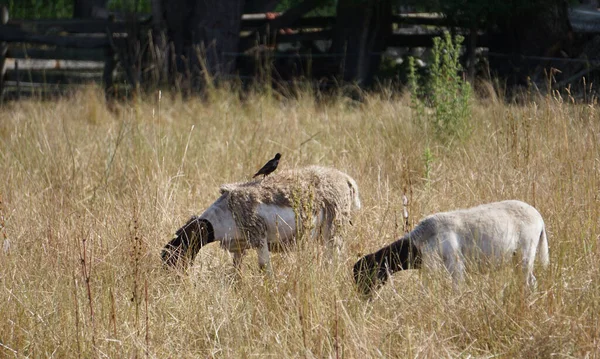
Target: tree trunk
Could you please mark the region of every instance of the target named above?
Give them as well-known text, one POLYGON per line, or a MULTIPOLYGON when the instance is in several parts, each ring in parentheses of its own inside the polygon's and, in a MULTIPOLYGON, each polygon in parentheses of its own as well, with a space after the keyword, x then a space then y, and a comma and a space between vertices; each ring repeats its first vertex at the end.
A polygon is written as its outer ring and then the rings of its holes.
POLYGON ((174 67, 178 73, 191 80, 192 87, 198 87, 208 78, 217 79, 232 73, 235 63, 235 53, 237 52, 242 11, 244 0, 232 0, 228 1, 216 0, 162 0, 168 39, 172 42, 174 53, 174 67))
POLYGON ((209 75, 214 76, 226 75, 231 74, 235 67, 235 62, 238 45, 242 12, 244 0, 232 0, 228 1, 216 0, 206 1, 200 1, 201 6, 197 6, 193 22, 193 28, 192 41, 195 46, 203 46, 205 50, 206 69, 209 75))
POLYGON ((75 0, 74 5, 74 9, 73 18, 89 18, 93 17, 93 12, 94 8, 106 8, 108 0, 75 0))
POLYGON ((164 24, 164 9, 161 0, 151 0, 151 5, 152 21, 153 29, 157 32, 161 30, 163 28, 164 24))
POLYGON ((367 86, 371 84, 381 59, 381 52, 385 50, 386 41, 391 32, 391 0, 339 0, 337 6, 337 19, 334 29, 331 53, 342 55, 341 73, 344 81, 348 81, 367 86))

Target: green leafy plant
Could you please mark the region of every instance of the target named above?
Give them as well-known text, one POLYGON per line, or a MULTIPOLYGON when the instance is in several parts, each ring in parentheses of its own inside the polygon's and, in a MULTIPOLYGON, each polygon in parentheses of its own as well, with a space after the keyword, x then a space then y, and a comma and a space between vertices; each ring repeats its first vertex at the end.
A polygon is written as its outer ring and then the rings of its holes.
POLYGON ((427 146, 424 151, 423 154, 423 158, 425 170, 425 178, 428 184, 430 183, 431 173, 431 169, 434 158, 433 154, 429 146, 427 146))
POLYGON ((416 109, 419 117, 425 117, 426 121, 431 125, 436 136, 440 139, 446 141, 466 138, 470 133, 471 102, 472 92, 471 86, 462 75, 462 67, 459 60, 460 56, 461 44, 464 38, 458 34, 454 39, 447 31, 442 38, 434 38, 433 57, 428 75, 424 80, 421 87, 413 59, 409 59, 409 86, 411 93, 412 106, 416 109), (425 115, 424 107, 428 107, 433 110, 425 115))
POLYGON ((0 1, 0 5, 7 5, 11 19, 32 19, 55 18, 68 18, 72 17, 73 11, 73 1, 65 0, 57 0, 53 1, 49 0, 30 0, 26 1, 10 0, 7 2, 0 1))
POLYGON ((416 69, 415 60, 413 57, 408 57, 408 72, 407 76, 408 86, 410 92, 411 98, 411 108, 415 111, 418 118, 423 118, 425 114, 425 107, 423 103, 420 98, 422 94, 422 88, 419 84, 419 76, 416 69))

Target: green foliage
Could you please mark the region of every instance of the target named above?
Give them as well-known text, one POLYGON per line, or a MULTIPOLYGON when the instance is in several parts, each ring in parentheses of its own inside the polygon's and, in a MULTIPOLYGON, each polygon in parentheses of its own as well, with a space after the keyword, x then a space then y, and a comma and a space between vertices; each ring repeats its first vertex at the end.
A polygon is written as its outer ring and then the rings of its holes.
MULTIPOLYGON (((0 0, 0 5, 7 5, 11 19, 51 19, 70 18, 73 16, 74 4, 74 0, 0 0)), ((151 0, 109 0, 107 4, 108 9, 116 11, 132 12, 151 13, 151 0)))
POLYGON ((406 4, 414 6, 420 11, 437 12, 443 13, 451 22, 462 23, 478 23, 483 27, 491 27, 495 25, 500 25, 504 23, 510 23, 512 18, 516 16, 526 16, 534 15, 541 12, 551 11, 552 8, 561 5, 563 0, 522 0, 516 1, 494 0, 406 0, 406 4))
POLYGON ((443 39, 439 38, 434 38, 434 46, 433 53, 434 57, 431 69, 429 87, 430 85, 431 105, 435 111, 435 118, 434 127, 438 134, 442 136, 446 135, 463 137, 469 130, 468 125, 470 114, 470 100, 472 92, 470 85, 460 74, 462 69, 459 59, 460 57, 460 45, 464 38, 458 34, 453 41, 449 33, 446 32, 443 39))
POLYGON ((423 155, 423 159, 425 168, 425 178, 428 184, 430 183, 431 169, 432 164, 434 160, 434 157, 432 152, 429 146, 427 146, 424 151, 423 155))
POLYGON ((7 5, 9 10, 10 18, 17 19, 41 19, 64 18, 70 18, 73 14, 73 0, 10 0, 6 1, 0 1, 0 5, 7 5))
POLYGON ((443 38, 434 38, 433 58, 429 74, 424 81, 424 86, 420 86, 413 59, 409 59, 409 85, 413 106, 420 117, 425 117, 439 139, 449 141, 455 139, 464 139, 470 134, 471 101, 472 91, 469 83, 461 76, 462 68, 459 61, 461 45, 463 37, 459 35, 452 39, 451 35, 446 32, 443 38), (425 104, 433 110, 431 114, 425 115, 425 104))
POLYGON ((419 118, 423 118, 425 113, 425 107, 419 96, 422 92, 421 88, 419 84, 419 76, 417 72, 414 58, 412 56, 408 58, 408 72, 407 77, 408 85, 411 96, 411 105, 414 110, 419 118))
MULTIPOLYGON (((336 8, 337 0, 322 0, 322 4, 313 10, 306 14, 307 17, 314 16, 334 16, 336 12, 336 8)), ((289 9, 292 7, 297 5, 303 1, 300 0, 281 0, 276 7, 276 11, 281 12, 289 9)))
POLYGON ((108 9, 116 11, 130 12, 147 13, 151 12, 151 0, 109 0, 107 5, 108 9))

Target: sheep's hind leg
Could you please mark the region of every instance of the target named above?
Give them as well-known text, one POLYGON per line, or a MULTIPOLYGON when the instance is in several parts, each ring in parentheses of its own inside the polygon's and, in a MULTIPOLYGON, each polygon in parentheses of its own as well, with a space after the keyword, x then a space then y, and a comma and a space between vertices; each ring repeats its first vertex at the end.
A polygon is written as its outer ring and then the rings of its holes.
POLYGON ((537 281, 533 273, 535 257, 536 253, 537 244, 536 242, 535 247, 533 244, 523 252, 522 265, 523 274, 525 278, 525 284, 532 289, 536 289, 537 281))
POLYGON ((320 233, 326 249, 326 254, 329 261, 337 261, 340 257, 344 247, 344 243, 339 233, 339 228, 341 228, 341 223, 331 211, 323 211, 324 214, 321 219, 320 228, 320 233))

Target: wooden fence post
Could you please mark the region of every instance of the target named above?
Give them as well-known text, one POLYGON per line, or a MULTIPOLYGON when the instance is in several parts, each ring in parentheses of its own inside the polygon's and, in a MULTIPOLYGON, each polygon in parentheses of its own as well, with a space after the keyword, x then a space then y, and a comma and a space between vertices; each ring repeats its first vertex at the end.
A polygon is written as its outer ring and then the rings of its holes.
MULTIPOLYGON (((3 101, 4 81, 4 66, 6 57, 8 50, 8 44, 5 42, 0 42, 0 103, 4 102, 3 101)), ((0 28, 8 23, 9 16, 8 10, 6 6, 2 6, 0 10, 0 28)))
POLYGON ((20 83, 19 64, 18 60, 16 58, 15 61, 15 72, 16 76, 17 96, 17 100, 20 100, 21 88, 20 83))
POLYGON ((114 22, 114 17, 109 17, 107 26, 106 30, 106 34, 109 44, 105 48, 105 62, 102 79, 104 87, 105 96, 106 100, 113 98, 115 94, 114 89, 113 78, 113 74, 116 64, 115 53, 112 44, 112 39, 113 33, 111 28, 114 22))
POLYGON ((468 42, 466 47, 467 51, 467 60, 468 64, 467 71, 468 79, 471 83, 472 86, 474 83, 476 72, 475 66, 476 58, 477 38, 477 34, 478 30, 477 28, 477 24, 474 20, 471 25, 469 35, 468 42))

